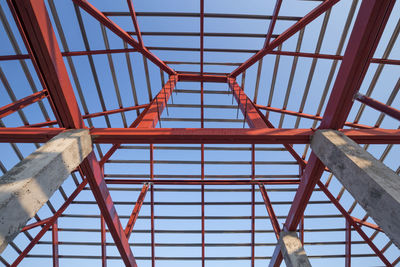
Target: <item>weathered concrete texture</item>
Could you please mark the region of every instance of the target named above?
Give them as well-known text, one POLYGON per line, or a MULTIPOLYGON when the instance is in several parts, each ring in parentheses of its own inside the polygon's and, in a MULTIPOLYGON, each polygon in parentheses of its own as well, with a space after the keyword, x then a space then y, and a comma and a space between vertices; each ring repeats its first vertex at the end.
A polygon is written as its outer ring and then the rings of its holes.
POLYGON ((400 247, 400 177, 381 162, 376 159, 370 154, 352 140, 341 133, 333 130, 318 130, 312 138, 311 146, 313 151, 341 182, 343 185, 374 220, 384 231, 397 247, 400 247))
POLYGON ((92 150, 92 144, 90 135, 88 130, 70 130, 62 133, 56 136, 23 160, 15 166, 0 178, 0 254, 26 224, 49 199, 52 195, 69 175, 82 161, 92 150))
POLYGON ((307 267, 311 265, 305 252, 301 242, 297 236, 296 232, 290 232, 282 231, 280 234, 279 243, 281 250, 286 266, 291 267, 307 267))

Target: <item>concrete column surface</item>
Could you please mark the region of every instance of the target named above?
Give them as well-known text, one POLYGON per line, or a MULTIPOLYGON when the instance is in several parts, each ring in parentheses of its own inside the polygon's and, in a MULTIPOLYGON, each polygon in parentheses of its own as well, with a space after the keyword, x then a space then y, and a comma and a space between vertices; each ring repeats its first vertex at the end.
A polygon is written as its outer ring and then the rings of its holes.
POLYGON ((332 130, 318 130, 312 138, 311 145, 312 150, 319 158, 333 173, 354 198, 367 212, 384 231, 396 246, 400 248, 400 177, 393 171, 375 158, 352 140, 340 132, 332 130))
POLYGON ((280 234, 279 243, 284 260, 287 267, 307 267, 311 266, 305 251, 300 240, 295 232, 290 232, 282 231, 280 234))
POLYGON ((16 165, 0 178, 0 253, 5 249, 9 242, 13 240, 15 237, 26 224, 48 200, 70 174, 92 150, 92 144, 91 137, 88 130, 84 129, 78 130, 68 130, 56 136, 16 165))

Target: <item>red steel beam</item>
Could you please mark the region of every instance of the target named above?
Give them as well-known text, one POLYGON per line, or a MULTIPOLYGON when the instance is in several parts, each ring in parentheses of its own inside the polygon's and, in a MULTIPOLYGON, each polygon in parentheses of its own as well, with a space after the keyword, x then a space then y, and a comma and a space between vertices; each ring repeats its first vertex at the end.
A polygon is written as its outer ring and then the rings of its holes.
POLYGON ((17 111, 46 97, 47 97, 47 92, 46 90, 42 90, 33 94, 8 105, 4 106, 0 108, 0 119, 9 115, 17 111))
POLYGON ((155 128, 165 107, 167 106, 167 103, 173 91, 178 80, 177 75, 171 75, 169 79, 162 89, 157 95, 152 102, 140 122, 137 126, 137 128, 155 128))
POLYGON ((61 126, 67 128, 83 128, 84 125, 74 93, 63 59, 61 55, 57 40, 48 15, 45 5, 43 1, 36 1, 8 0, 9 5, 14 17, 36 69, 44 82, 48 91, 49 97, 53 106, 54 113, 61 126))
MULTIPOLYGON (((118 113, 129 111, 142 109, 148 107, 149 104, 144 104, 142 105, 134 106, 116 109, 104 111, 102 112, 92 113, 84 115, 83 114, 83 119, 93 118, 96 117, 108 115, 118 113)), ((41 123, 33 124, 29 125, 29 127, 43 127, 57 124, 58 122, 55 120, 51 121, 41 123)))
POLYGON ((178 79, 179 81, 188 82, 209 82, 222 83, 226 83, 227 81, 227 76, 221 75, 209 75, 205 74, 203 75, 187 73, 179 73, 178 75, 178 79))
POLYGON ((82 170, 85 174, 96 201, 107 224, 109 231, 112 236, 126 266, 137 266, 136 262, 133 255, 119 218, 113 202, 104 179, 103 172, 95 156, 94 152, 91 152, 81 165, 82 170))
POLYGON ((281 230, 276 216, 266 190, 263 184, 260 184, 259 186, 261 194, 263 198, 267 211, 271 221, 272 226, 276 236, 277 240, 279 240, 279 238, 281 230))
POLYGON ((100 224, 101 231, 101 251, 102 267, 107 267, 107 259, 106 242, 106 227, 104 218, 101 214, 100 218, 101 222, 100 220, 101 226, 100 224))
MULTIPOLYGON (((288 56, 293 56, 310 58, 314 58, 336 60, 342 60, 343 56, 338 55, 324 54, 319 54, 302 52, 284 51, 279 51, 275 50, 268 53, 269 54, 288 56)), ((93 55, 104 54, 123 53, 127 53, 136 52, 139 50, 130 48, 128 49, 122 48, 124 49, 113 49, 82 51, 76 51, 62 52, 62 56, 66 57, 67 56, 74 56, 93 55)), ((400 65, 400 60, 393 59, 371 58, 371 63, 383 64, 394 65, 400 65)), ((30 56, 27 54, 20 54, 18 55, 4 55, 0 56, 0 61, 18 60, 25 59, 30 59, 30 56)), ((153 48, 150 47, 149 49, 156 49, 155 47, 153 48)))
POLYGON ((143 46, 130 35, 111 20, 107 17, 100 11, 92 5, 86 0, 73 0, 75 4, 79 6, 92 16, 102 24, 118 36, 127 43, 138 50, 142 54, 160 68, 164 71, 171 75, 177 74, 176 72, 157 57, 144 46, 143 46))
POLYGON ((383 232, 383 231, 378 225, 370 223, 355 217, 352 217, 353 220, 357 223, 363 226, 364 226, 368 227, 377 231, 383 232))
MULTIPOLYGON (((20 31, 35 67, 46 86, 52 106, 55 115, 59 124, 64 127, 76 129, 85 127, 63 59, 61 53, 44 1, 28 0, 8 0, 9 5, 20 31)), ((97 201, 101 212, 105 219, 119 251, 126 266, 137 266, 133 255, 125 236, 121 234, 123 230, 103 177, 94 152, 91 152, 87 158, 83 160, 80 166, 89 183, 97 201)))
MULTIPOLYGON (((310 139, 314 132, 312 129, 280 129, 266 128, 262 129, 210 128, 206 129, 198 128, 164 128, 150 129, 116 128, 95 128, 91 130, 94 143, 116 143, 114 142, 139 144, 140 143, 148 144, 150 143, 163 144, 252 144, 306 144, 310 143, 310 139)), ((400 144, 400 130, 396 129, 343 129, 339 130, 357 143, 365 144, 367 143, 374 144, 400 144)), ((2 141, 1 134, 4 129, 0 129, 0 142, 2 141)), ((17 128, 18 130, 23 128, 17 128)))
MULTIPOLYGON (((294 111, 272 107, 265 106, 257 104, 255 104, 255 107, 259 109, 265 110, 273 112, 295 116, 310 119, 322 121, 322 116, 320 116, 294 111)), ((347 126, 357 128, 366 129, 375 128, 374 126, 370 126, 356 123, 349 122, 345 122, 344 126, 347 126)))
MULTIPOLYGON (((314 132, 312 129, 279 129, 275 128, 253 129, 227 128, 163 128, 149 129, 127 128, 94 128, 90 130, 92 137, 94 143, 100 143, 114 144, 115 142, 122 143, 147 144, 151 143, 164 144, 239 144, 308 144, 314 132)), ((39 128, 19 127, 17 128, 0 128, 0 143, 44 143, 65 130, 65 128, 39 128)), ((375 128, 373 129, 340 129, 339 131, 360 144, 400 144, 400 130, 396 129, 387 129, 375 128)))
POLYGON ((139 215, 140 210, 144 201, 145 197, 149 187, 149 185, 148 183, 144 183, 141 191, 139 195, 136 203, 129 219, 126 227, 124 232, 125 232, 126 237, 129 241, 129 238, 131 234, 136 221, 139 215))
POLYGON ((250 128, 265 128, 266 126, 265 122, 263 121, 253 103, 247 96, 237 83, 235 79, 230 77, 229 76, 228 81, 229 86, 232 91, 235 98, 244 116, 246 121, 250 128))
POLYGON ((127 0, 128 8, 129 6, 130 13, 137 37, 139 43, 143 48, 144 46, 141 33, 139 27, 135 10, 133 4, 132 0, 127 0))
POLYGON ((367 96, 357 93, 355 99, 362 103, 363 103, 370 107, 374 109, 382 112, 389 116, 398 120, 400 120, 400 110, 394 108, 383 103, 373 99, 367 96))
POLYGON ((229 76, 236 77, 262 58, 271 51, 295 34, 304 27, 330 8, 340 0, 326 0, 301 19, 298 21, 287 30, 281 34, 275 39, 267 46, 262 49, 241 65, 232 72, 229 76))
POLYGON ((105 179, 107 184, 142 184, 147 182, 151 182, 152 184, 167 185, 248 185, 264 184, 277 185, 298 184, 300 181, 300 179, 279 179, 257 180, 198 180, 190 180, 186 179, 176 180, 165 180, 161 179, 155 180, 156 179, 151 180, 145 179, 105 179))
POLYGON ((351 227, 350 223, 346 220, 345 241, 345 267, 351 267, 351 227))
POLYGON ((59 265, 59 257, 58 238, 58 224, 56 219, 52 226, 52 245, 53 263, 53 267, 58 267, 59 265))
POLYGON ((281 8, 282 0, 277 0, 275 6, 273 13, 273 15, 270 22, 269 27, 266 38, 264 43, 264 47, 262 48, 266 48, 270 43, 270 42, 273 32, 278 16, 280 8, 281 8))

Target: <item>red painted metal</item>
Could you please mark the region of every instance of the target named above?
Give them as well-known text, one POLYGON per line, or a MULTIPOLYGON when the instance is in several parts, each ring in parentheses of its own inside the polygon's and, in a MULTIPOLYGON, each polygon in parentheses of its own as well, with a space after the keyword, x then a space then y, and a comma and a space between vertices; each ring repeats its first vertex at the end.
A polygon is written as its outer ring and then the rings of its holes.
POLYGON ((163 111, 166 106, 169 99, 175 87, 177 80, 178 82, 178 77, 175 75, 171 75, 169 79, 162 89, 157 95, 151 103, 148 109, 137 126, 137 128, 155 128, 159 119, 160 115, 163 111))
POLYGON ((100 220, 101 226, 100 225, 101 231, 101 253, 102 263, 102 267, 107 267, 107 261, 106 236, 106 227, 104 218, 101 214, 100 218, 101 222, 100 220))
POLYGON ((400 110, 394 108, 383 103, 373 99, 367 96, 357 93, 355 99, 362 103, 366 104, 366 105, 384 113, 389 116, 398 120, 400 120, 400 110))
POLYGON ((4 106, 0 108, 0 119, 9 115, 19 110, 36 102, 46 97, 47 97, 47 90, 43 90, 26 97, 19 100, 8 105, 4 106))
POLYGON ((227 81, 227 76, 221 75, 205 75, 207 74, 201 75, 197 74, 183 73, 179 73, 178 76, 178 80, 184 82, 209 82, 222 83, 226 83, 227 81))
POLYGON ((151 255, 152 267, 155 267, 155 263, 156 259, 155 254, 155 233, 154 212, 154 145, 150 143, 150 178, 151 182, 150 191, 150 204, 151 224, 151 255))
POLYGON ((49 218, 47 218, 34 223, 29 224, 22 228, 21 231, 21 232, 29 230, 34 228, 48 223, 51 219, 51 217, 49 218))
POLYGON ((110 232, 115 242, 117 248, 121 255, 122 259, 127 266, 137 266, 137 265, 131 250, 120 221, 103 176, 103 172, 94 153, 92 151, 82 163, 81 166, 82 170, 85 174, 94 196, 110 232))
POLYGON ((149 187, 149 185, 148 183, 144 183, 143 186, 133 210, 129 219, 126 227, 124 232, 125 232, 126 237, 129 241, 129 238, 131 234, 136 221, 139 215, 140 210, 144 201, 145 197, 149 187))
POLYGON ((345 267, 351 267, 351 230, 351 226, 350 224, 346 219, 345 241, 346 242, 345 247, 345 267))
POLYGON ((135 30, 139 44, 142 46, 140 47, 144 47, 144 46, 140 29, 139 28, 139 27, 135 10, 133 4, 132 0, 127 0, 128 8, 129 6, 130 13, 135 30))
MULTIPOLYGON (((92 128, 90 131, 94 143, 103 143, 112 144, 116 142, 137 144, 142 143, 146 144, 150 143, 165 144, 237 144, 308 144, 314 132, 312 129, 277 129, 273 128, 255 129, 225 128, 162 128, 147 129, 127 128, 92 128)), ((58 134, 66 130, 63 128, 31 128, 27 127, 13 128, 0 128, 0 143, 8 142, 19 143, 42 143, 46 142, 58 134)), ((387 129, 375 128, 373 129, 344 129, 338 130, 359 144, 400 144, 400 130, 392 129, 387 129)), ((106 160, 102 159, 103 164, 106 160)))
POLYGON ((273 13, 273 15, 269 25, 269 27, 266 38, 264 43, 264 47, 262 48, 266 48, 270 43, 270 40, 272 36, 273 32, 278 16, 281 7, 282 1, 283 0, 277 0, 275 6, 273 13))
POLYGON ((262 49, 241 65, 232 72, 229 76, 236 77, 255 63, 271 51, 295 34, 304 27, 330 8, 340 0, 326 0, 314 9, 300 20, 290 27, 290 28, 280 35, 266 47, 262 49))
POLYGON ((53 224, 62 214, 71 203, 82 190, 83 190, 87 183, 87 182, 86 178, 74 191, 57 211, 42 228, 39 232, 35 237, 16 259, 11 266, 14 267, 18 266, 20 263, 30 251, 40 240, 47 231, 51 228, 53 224))
POLYGON ((275 233, 277 240, 279 240, 279 238, 281 230, 280 226, 274 211, 270 200, 268 196, 267 192, 263 184, 259 184, 260 191, 264 201, 267 211, 271 221, 271 224, 275 233))
POLYGON ((235 79, 233 78, 228 78, 228 82, 229 86, 232 91, 235 98, 238 103, 240 109, 245 117, 245 119, 250 128, 265 128, 266 126, 265 122, 263 121, 253 103, 247 96, 237 83, 235 79))
MULTIPOLYGON (((254 267, 255 265, 255 211, 255 186, 253 183, 251 186, 251 266, 254 267)), ((256 172, 255 165, 256 156, 255 153, 255 146, 254 143, 251 147, 251 180, 254 181, 256 172)))
POLYGON ((58 267, 59 265, 59 257, 58 240, 58 224, 56 219, 52 226, 52 245, 53 263, 53 267, 58 267))
POLYGON ((367 222, 358 218, 352 216, 352 218, 354 221, 362 226, 364 226, 368 227, 377 231, 383 232, 383 231, 378 225, 367 222))
POLYGON ((160 68, 166 72, 170 75, 174 75, 175 71, 172 69, 161 60, 157 57, 145 47, 140 44, 135 40, 130 35, 111 20, 105 16, 102 12, 97 9, 86 0, 73 0, 75 4, 79 6, 101 23, 127 43, 138 50, 142 54, 160 68))
MULTIPOLYGON (((385 1, 363 1, 360 8, 350 39, 329 100, 327 106, 320 128, 330 128, 337 129, 343 126, 352 105, 352 98, 354 94, 359 88, 364 77, 383 30, 394 4, 394 1, 387 0, 385 1)), ((304 171, 301 182, 290 210, 285 224, 289 231, 295 230, 304 212, 306 206, 316 184, 320 178, 324 169, 324 165, 312 152, 310 158, 304 171)))
MULTIPOLYGON (((114 143, 117 141, 123 143, 132 143, 137 144, 141 143, 174 144, 263 144, 308 144, 314 132, 312 129, 277 129, 273 128, 255 129, 221 128, 165 128, 145 129, 123 128, 95 128, 90 130, 93 137, 93 143, 114 143)), ((338 130, 359 144, 400 144, 400 130, 394 129, 375 129, 344 129, 338 130)), ((5 134, 6 132, 18 134, 18 131, 9 131, 0 129, 0 142, 9 141, 10 138, 17 139, 5 134)), ((19 130, 24 128, 16 128, 19 130)))
POLYGON ((383 254, 375 245, 372 241, 365 233, 361 228, 356 221, 354 221, 352 217, 341 205, 325 186, 324 184, 319 181, 317 183, 319 187, 342 214, 353 229, 357 231, 359 234, 375 253, 382 261, 386 266, 392 266, 392 265, 383 254))
POLYGON ((248 180, 244 179, 236 180, 205 180, 191 180, 187 179, 175 180, 164 180, 160 179, 156 180, 156 179, 151 180, 145 179, 105 179, 107 184, 142 184, 149 181, 153 184, 166 185, 246 185, 257 184, 261 183, 264 184, 279 185, 290 184, 298 184, 300 181, 300 179, 279 179, 257 180, 248 180))
MULTIPOLYGON (((286 114, 299 117, 316 120, 321 121, 323 117, 321 116, 308 114, 300 112, 292 111, 289 110, 266 106, 255 104, 255 107, 259 109, 275 112, 283 114, 286 114)), ((360 124, 349 122, 345 122, 345 126, 353 127, 356 128, 367 129, 376 128, 373 126, 371 126, 360 124)))
POLYGON ((44 1, 38 1, 8 0, 9 5, 25 42, 39 76, 42 77, 48 91, 54 109, 54 113, 61 126, 68 128, 83 128, 84 125, 68 74, 59 48, 58 43, 49 18, 44 1))

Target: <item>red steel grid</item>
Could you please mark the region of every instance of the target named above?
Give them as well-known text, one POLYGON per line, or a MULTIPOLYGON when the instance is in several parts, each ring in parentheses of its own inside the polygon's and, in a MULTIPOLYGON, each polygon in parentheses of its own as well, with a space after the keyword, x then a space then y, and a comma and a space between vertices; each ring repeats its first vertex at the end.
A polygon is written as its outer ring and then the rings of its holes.
POLYGON ((17 258, 10 267, 17 267, 20 263, 30 251, 40 240, 47 231, 51 228, 53 224, 62 214, 71 203, 82 190, 83 190, 87 183, 87 182, 86 178, 74 191, 57 211, 53 216, 49 218, 47 223, 43 226, 37 235, 31 241, 27 247, 22 251, 17 258))
POLYGON ((383 103, 373 99, 367 96, 360 94, 356 94, 356 98, 355 99, 362 103, 363 103, 372 108, 376 110, 380 111, 389 116, 398 120, 400 120, 400 110, 394 108, 383 103))
POLYGON ((161 60, 157 57, 144 46, 143 46, 133 39, 131 35, 130 35, 111 20, 108 18, 100 11, 92 5, 86 0, 73 0, 75 4, 79 6, 92 16, 102 24, 113 32, 117 35, 123 40, 130 45, 138 50, 138 51, 160 68, 166 72, 170 75, 174 75, 175 71, 172 69, 161 60))
MULTIPOLYGON (((375 50, 386 23, 395 2, 390 0, 384 1, 363 1, 353 28, 346 51, 328 102, 320 128, 326 129, 327 128, 339 129, 343 126, 352 105, 353 96, 360 86, 364 76, 368 68, 370 60, 375 50)), ((310 158, 305 169, 302 177, 302 181, 296 194, 285 224, 289 231, 295 230, 304 211, 307 203, 316 184, 323 172, 324 166, 314 153, 311 153, 310 158)))
POLYGON ((17 101, 7 105, 0 108, 0 119, 9 115, 19 110, 36 102, 46 97, 47 97, 47 92, 46 90, 42 90, 35 93, 31 95, 21 99, 17 101))
POLYGON ((56 219, 52 226, 52 248, 53 260, 53 267, 58 267, 59 265, 59 257, 58 238, 58 224, 56 219))
MULTIPOLYGON (((9 0, 8 2, 27 48, 33 60, 35 68, 46 85, 52 105, 53 110, 59 124, 67 128, 82 128, 85 126, 80 112, 58 44, 44 1, 37 1, 9 0)), ((84 174, 87 178, 93 193, 99 205, 100 210, 104 216, 117 247, 125 264, 129 266, 136 266, 135 260, 127 240, 124 235, 121 235, 122 229, 120 222, 103 177, 101 169, 96 159, 94 152, 91 152, 87 158, 80 164, 84 174)), ((22 254, 17 258, 22 260, 25 255, 22 254)))
POLYGON ((341 205, 337 200, 329 191, 325 186, 324 184, 319 181, 317 183, 319 187, 342 214, 353 229, 355 229, 364 240, 376 254, 382 261, 386 266, 393 266, 387 259, 383 254, 375 245, 372 241, 365 233, 361 228, 361 227, 352 217, 341 205))
POLYGON ((136 221, 139 215, 140 210, 142 206, 147 192, 149 187, 149 185, 148 183, 144 183, 142 188, 130 217, 129 218, 127 225, 125 228, 125 232, 124 230, 127 239, 129 240, 129 238, 131 234, 136 221))
MULTIPOLYGON (((267 53, 270 54, 288 56, 293 56, 311 58, 325 59, 336 60, 342 60, 343 56, 338 55, 322 54, 309 53, 305 52, 301 52, 275 50, 267 53)), ((102 50, 76 51, 62 52, 62 56, 72 56, 95 55, 102 54, 125 53, 138 52, 138 50, 130 48, 131 49, 127 49, 108 49, 102 50)), ((17 55, 0 55, 0 61, 17 60, 26 59, 30 59, 29 54, 19 54, 17 55)), ((390 65, 400 65, 400 60, 392 59, 376 58, 372 58, 371 63, 383 64, 390 65)), ((155 50, 160 49, 156 47, 149 47, 150 50, 154 49, 155 50)))
POLYGON ((247 69, 267 54, 295 34, 304 27, 330 8, 340 0, 326 0, 301 19, 298 21, 287 30, 276 38, 266 47, 262 49, 241 65, 232 72, 229 76, 236 77, 247 69))

